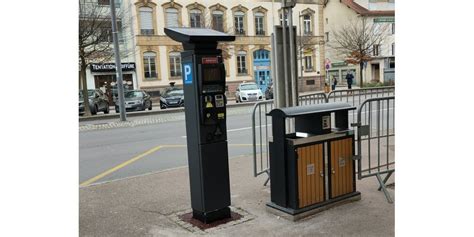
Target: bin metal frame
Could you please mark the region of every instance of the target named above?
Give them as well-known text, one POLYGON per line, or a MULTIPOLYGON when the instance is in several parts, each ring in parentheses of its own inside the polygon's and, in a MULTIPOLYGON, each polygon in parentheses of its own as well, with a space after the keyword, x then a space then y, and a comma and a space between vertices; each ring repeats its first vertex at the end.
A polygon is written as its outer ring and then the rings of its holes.
POLYGON ((360 199, 360 192, 356 191, 355 162, 354 158, 355 152, 355 138, 354 131, 349 129, 348 112, 357 108, 345 103, 333 103, 308 106, 292 107, 272 110, 268 115, 272 117, 272 127, 273 141, 269 142, 270 159, 271 199, 267 206, 277 209, 293 216, 319 208, 332 205, 350 198, 360 199), (343 151, 345 172, 351 175, 351 179, 346 177, 345 186, 350 185, 341 192, 334 194, 334 181, 336 177, 330 172, 335 165, 331 165, 331 155, 340 153, 331 152, 331 144, 337 144, 341 142, 348 143, 343 151), (296 132, 286 134, 286 119, 294 119, 296 132), (327 116, 334 117, 328 119, 336 122, 328 130, 326 124, 328 120, 327 116), (297 132, 309 133, 307 137, 296 136, 297 132), (346 164, 350 164, 348 171, 346 164))

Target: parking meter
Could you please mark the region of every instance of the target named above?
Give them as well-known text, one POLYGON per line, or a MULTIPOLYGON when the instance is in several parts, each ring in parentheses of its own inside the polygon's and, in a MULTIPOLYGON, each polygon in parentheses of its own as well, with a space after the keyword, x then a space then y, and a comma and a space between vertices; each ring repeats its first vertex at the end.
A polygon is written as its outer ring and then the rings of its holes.
POLYGON ((235 37, 211 29, 195 28, 165 28, 165 32, 170 38, 183 44, 184 50, 181 54, 185 103, 185 114, 191 197, 191 203, 194 218, 206 223, 230 217, 230 192, 227 141, 225 83, 226 74, 221 50, 217 48, 217 41, 234 41, 235 37))

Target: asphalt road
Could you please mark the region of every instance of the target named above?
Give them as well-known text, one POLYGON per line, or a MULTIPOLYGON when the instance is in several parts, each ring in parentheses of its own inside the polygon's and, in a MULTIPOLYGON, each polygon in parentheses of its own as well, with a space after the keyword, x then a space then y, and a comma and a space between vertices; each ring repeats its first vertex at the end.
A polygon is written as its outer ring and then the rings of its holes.
MULTIPOLYGON (((152 124, 141 126, 135 126, 119 128, 84 131, 79 133, 79 156, 80 180, 81 184, 130 160, 139 157, 135 161, 111 172, 89 183, 101 182, 173 168, 187 165, 187 157, 184 112, 156 116, 165 116, 171 119, 161 123, 152 124), (144 157, 139 156, 146 152, 144 157)), ((251 115, 252 103, 248 106, 233 108, 229 108, 227 120, 229 152, 229 157, 247 155, 252 153, 251 138, 251 115)), ((134 121, 148 120, 147 116, 130 118, 134 121)), ((101 121, 96 123, 105 124, 111 121, 101 121)), ((79 125, 90 124, 94 122, 84 122, 79 125)))
MULTIPOLYGON (((184 112, 171 113, 130 117, 127 123, 117 123, 118 119, 80 122, 79 135, 79 164, 80 184, 85 185, 149 173, 187 165, 186 134, 185 129, 184 112)), ((227 108, 227 121, 229 154, 230 158, 252 154, 252 147, 251 114, 253 103, 247 106, 227 108)), ((352 101, 344 99, 342 102, 352 103, 352 101)), ((388 108, 384 107, 383 114, 387 113, 388 108)), ((393 114, 392 109, 390 109, 390 118, 393 114)), ((248 162, 253 162, 250 158, 248 162)))

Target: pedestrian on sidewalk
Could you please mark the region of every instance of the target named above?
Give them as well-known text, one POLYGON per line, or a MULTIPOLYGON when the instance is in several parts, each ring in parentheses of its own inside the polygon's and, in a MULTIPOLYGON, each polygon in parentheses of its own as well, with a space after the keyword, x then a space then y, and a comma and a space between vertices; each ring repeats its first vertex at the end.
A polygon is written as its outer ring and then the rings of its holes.
POLYGON ((351 88, 352 90, 353 77, 354 79, 353 72, 350 70, 349 70, 346 76, 347 83, 349 91, 351 88))
POLYGON ((336 88, 337 82, 338 84, 337 77, 333 76, 333 79, 332 90, 335 90, 336 88))

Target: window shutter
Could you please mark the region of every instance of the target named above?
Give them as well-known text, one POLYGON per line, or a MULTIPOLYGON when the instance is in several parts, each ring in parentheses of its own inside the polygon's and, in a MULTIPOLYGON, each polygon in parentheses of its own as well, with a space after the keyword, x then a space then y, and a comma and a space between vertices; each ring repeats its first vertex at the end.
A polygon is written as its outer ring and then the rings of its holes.
POLYGON ((166 11, 167 14, 166 15, 167 20, 166 23, 168 27, 178 27, 178 10, 174 8, 168 8, 166 11))
POLYGON ((141 7, 140 10, 140 25, 141 29, 153 29, 152 20, 152 9, 147 7, 141 7))

